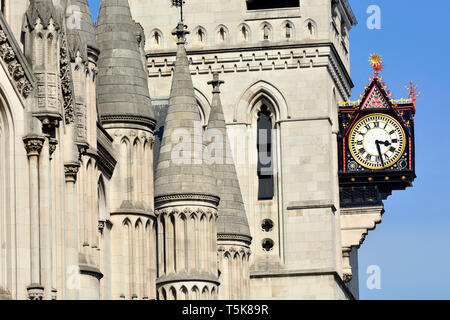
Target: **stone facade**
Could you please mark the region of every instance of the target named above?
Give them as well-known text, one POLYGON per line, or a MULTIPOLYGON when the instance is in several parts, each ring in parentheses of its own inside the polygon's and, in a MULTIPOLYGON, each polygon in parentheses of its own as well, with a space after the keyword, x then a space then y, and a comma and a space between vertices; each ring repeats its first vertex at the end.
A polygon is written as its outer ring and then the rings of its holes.
POLYGON ((161 0, 102 0, 98 20, 94 26, 86 0, 1 0, 0 29, 0 299, 358 299, 357 251, 368 231, 381 221, 383 207, 340 208, 337 165, 338 100, 347 100, 351 92, 348 33, 356 21, 346 0, 304 0, 284 8, 254 8, 251 1, 189 0, 184 9, 184 24, 179 22, 178 9, 161 0), (179 164, 173 160, 180 129, 192 138, 193 152, 179 164), (213 146, 222 138, 224 163, 209 163, 202 156, 217 153, 213 146), (270 148, 270 175, 261 175, 261 144, 270 148), (264 144, 259 129, 263 122, 272 129, 264 144))

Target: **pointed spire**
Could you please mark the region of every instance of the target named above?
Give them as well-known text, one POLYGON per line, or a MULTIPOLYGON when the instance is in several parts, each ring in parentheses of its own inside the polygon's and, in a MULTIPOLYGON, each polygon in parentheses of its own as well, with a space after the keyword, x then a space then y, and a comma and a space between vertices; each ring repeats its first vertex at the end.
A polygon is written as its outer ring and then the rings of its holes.
POLYGON ((72 59, 74 59, 78 51, 81 55, 83 59, 87 60, 87 49, 89 48, 97 50, 95 28, 87 0, 69 0, 68 7, 66 13, 70 16, 66 17, 67 22, 68 40, 69 49, 72 59))
POLYGON ((155 202, 159 201, 157 197, 180 195, 184 196, 195 195, 204 195, 211 196, 218 200, 216 188, 216 181, 211 168, 203 159, 203 152, 204 148, 202 136, 203 132, 200 115, 194 91, 186 50, 184 37, 187 32, 184 24, 180 23, 174 32, 178 37, 178 46, 167 115, 164 126, 164 132, 161 144, 161 150, 155 176, 155 202), (183 151, 177 152, 182 145, 179 138, 185 147, 183 151))
POLYGON ((128 0, 102 0, 100 7, 96 29, 97 41, 100 51, 98 66, 99 70, 97 82, 98 109, 103 124, 110 123, 128 123, 142 125, 154 128, 155 124, 155 116, 149 93, 147 76, 145 71, 135 32, 135 27, 132 21, 128 0))
POLYGON ((235 166, 231 152, 220 95, 220 86, 224 81, 219 80, 219 74, 215 71, 212 81, 208 82, 213 88, 213 97, 211 107, 211 112, 207 130, 217 130, 222 135, 225 146, 224 158, 223 163, 217 163, 212 166, 217 180, 218 190, 220 198, 219 211, 219 216, 217 224, 217 229, 218 237, 226 236, 228 240, 230 236, 243 236, 251 242, 251 235, 240 188, 235 166))

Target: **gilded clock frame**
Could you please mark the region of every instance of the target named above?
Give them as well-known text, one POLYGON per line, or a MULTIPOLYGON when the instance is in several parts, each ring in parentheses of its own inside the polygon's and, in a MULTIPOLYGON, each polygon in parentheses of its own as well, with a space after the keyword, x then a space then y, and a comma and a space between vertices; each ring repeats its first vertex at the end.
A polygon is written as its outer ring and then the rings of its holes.
POLYGON ((407 141, 405 131, 399 121, 393 117, 387 114, 381 113, 371 113, 364 116, 360 119, 354 124, 349 132, 348 138, 348 142, 349 150, 354 160, 359 164, 365 168, 375 170, 382 170, 390 167, 397 163, 403 155, 406 147, 407 141), (396 123, 400 129, 402 134, 403 140, 402 148, 397 156, 394 161, 393 161, 388 165, 382 166, 384 167, 379 167, 371 166, 361 162, 356 155, 355 155, 351 146, 353 145, 352 138, 353 133, 357 126, 366 119, 375 116, 380 116, 388 118, 396 123))

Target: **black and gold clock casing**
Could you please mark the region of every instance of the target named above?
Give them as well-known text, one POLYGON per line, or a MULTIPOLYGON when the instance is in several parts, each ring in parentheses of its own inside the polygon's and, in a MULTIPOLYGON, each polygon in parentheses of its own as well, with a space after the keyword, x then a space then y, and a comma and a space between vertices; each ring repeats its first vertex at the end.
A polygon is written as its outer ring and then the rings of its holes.
POLYGON ((341 203, 343 207, 349 206, 372 205, 379 204, 391 194, 393 190, 402 190, 411 185, 415 177, 414 119, 415 111, 415 98, 393 100, 386 91, 386 85, 376 76, 368 86, 361 100, 354 102, 339 102, 339 121, 340 129, 338 137, 339 167, 339 176, 341 203))

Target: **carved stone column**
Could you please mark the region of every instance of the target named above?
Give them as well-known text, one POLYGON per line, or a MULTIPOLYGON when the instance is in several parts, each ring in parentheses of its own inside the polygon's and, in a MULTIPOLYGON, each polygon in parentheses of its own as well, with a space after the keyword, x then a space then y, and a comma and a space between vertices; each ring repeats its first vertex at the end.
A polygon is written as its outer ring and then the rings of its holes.
POLYGON ((30 244, 31 282, 27 289, 28 293, 29 299, 34 300, 42 300, 44 291, 41 281, 40 262, 40 234, 39 211, 39 156, 46 138, 36 135, 30 135, 23 138, 29 162, 29 197, 30 219, 30 244))
POLYGON ((56 228, 58 228, 57 217, 55 216, 60 215, 60 211, 56 208, 57 204, 56 186, 55 180, 57 176, 55 173, 57 169, 55 168, 57 165, 53 159, 53 155, 56 150, 59 141, 55 138, 49 138, 49 149, 50 171, 50 187, 49 185, 51 196, 50 208, 51 234, 50 239, 52 250, 50 260, 51 258, 51 268, 52 272, 51 287, 51 299, 56 300, 58 295, 57 284, 57 265, 56 260, 58 255, 57 250, 57 240, 58 234, 56 228))
POLYGON ((76 182, 80 164, 76 162, 72 163, 65 163, 64 167, 65 171, 65 193, 66 215, 66 268, 65 272, 66 276, 66 299, 77 300, 79 296, 80 275, 79 274, 78 247, 78 226, 76 204, 76 182))
POLYGON ((41 280, 42 284, 45 288, 44 299, 49 299, 50 295, 52 275, 52 262, 51 258, 52 250, 51 234, 53 231, 51 227, 51 200, 52 196, 51 191, 50 143, 50 136, 47 135, 43 145, 39 160, 39 219, 40 241, 40 258, 41 280))

